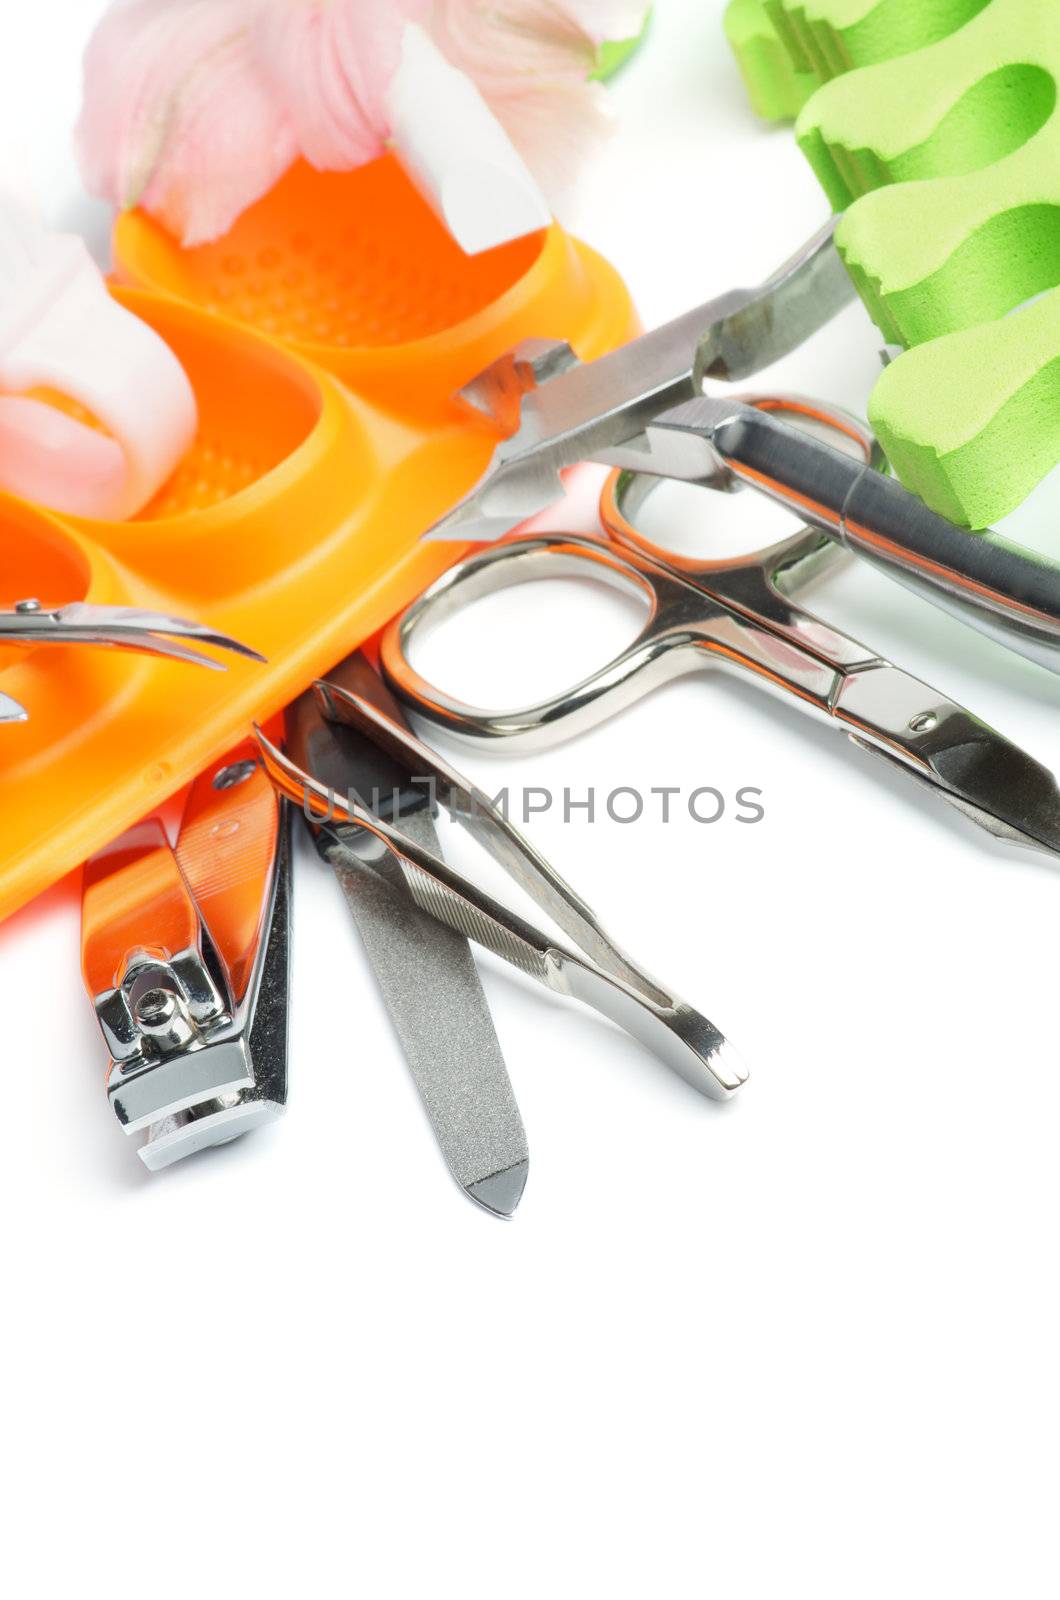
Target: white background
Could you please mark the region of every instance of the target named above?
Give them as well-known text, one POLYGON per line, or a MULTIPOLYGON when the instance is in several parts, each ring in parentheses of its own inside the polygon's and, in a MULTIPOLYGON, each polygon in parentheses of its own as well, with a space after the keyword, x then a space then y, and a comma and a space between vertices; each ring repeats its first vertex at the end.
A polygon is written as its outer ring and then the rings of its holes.
MULTIPOLYGON (((486 983, 531 1142, 531 1177, 517 1218, 505 1225, 473 1207, 448 1178, 332 879, 307 848, 299 850, 290 1114, 278 1127, 150 1178, 117 1128, 103 1096, 104 1051, 79 980, 77 901, 54 892, 0 929, 6 1079, 3 1202, 1 1574, 7 1594, 608 1596, 837 1597, 1056 1595, 1058 1090, 1055 871, 1046 859, 1011 852, 811 720, 731 679, 685 679, 577 744, 537 757, 460 758, 487 786, 759 785, 768 813, 760 826, 534 821, 528 830, 631 950, 731 1033, 752 1068, 751 1082, 731 1106, 707 1103, 605 1024, 484 962, 486 983)), ((615 88, 623 128, 564 217, 620 266, 649 326, 730 285, 762 278, 825 217, 825 202, 789 135, 754 123, 720 32, 720 0, 661 0, 648 48, 615 88)), ((818 608, 1060 768, 1060 681, 975 636, 874 574, 854 570, 818 594, 818 608)), ((56 214, 104 238, 104 214, 81 201, 69 146, 81 48, 100 5, 47 0, 5 10, 0 85, 2 146, 56 214)), ((627 616, 567 588, 500 598, 434 646, 428 662, 452 687, 498 700, 568 678, 629 636, 627 616), (516 632, 526 645, 521 665, 497 661, 516 632)), ((877 367, 877 336, 856 307, 783 367, 783 382, 863 409, 877 367)), ((1012 522, 1041 545, 1059 506, 1055 477, 1012 522)), ((750 499, 733 510, 755 541, 779 531, 776 515, 750 499)), ((704 516, 702 502, 674 493, 672 516, 704 516)))

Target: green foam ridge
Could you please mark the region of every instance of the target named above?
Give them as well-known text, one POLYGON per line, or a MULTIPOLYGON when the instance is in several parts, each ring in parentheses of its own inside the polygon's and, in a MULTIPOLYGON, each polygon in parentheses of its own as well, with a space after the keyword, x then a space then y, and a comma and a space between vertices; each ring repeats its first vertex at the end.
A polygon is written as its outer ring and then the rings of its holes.
POLYGON ((793 119, 817 85, 817 79, 811 72, 801 71, 794 66, 767 13, 765 0, 732 0, 725 14, 725 30, 742 74, 752 109, 767 122, 793 119))
POLYGON ((1056 420, 1060 336, 1054 291, 1060 286, 1060 0, 764 0, 763 9, 792 70, 811 72, 820 85, 797 115, 796 136, 835 210, 844 212, 836 243, 870 313, 889 341, 907 349, 879 380, 870 414, 899 474, 935 508, 963 524, 980 527, 1012 510, 1060 458, 1056 420))
POLYGON ((811 72, 821 83, 857 68, 911 53, 947 36, 985 8, 990 0, 764 0, 778 37, 796 69, 811 72))
POLYGON ((927 504, 956 522, 975 528, 986 527, 1010 510, 1060 461, 1060 288, 1006 319, 984 324, 929 341, 899 355, 879 378, 869 408, 869 418, 896 472, 927 504), (1055 355, 1042 362, 1043 349, 1055 355))

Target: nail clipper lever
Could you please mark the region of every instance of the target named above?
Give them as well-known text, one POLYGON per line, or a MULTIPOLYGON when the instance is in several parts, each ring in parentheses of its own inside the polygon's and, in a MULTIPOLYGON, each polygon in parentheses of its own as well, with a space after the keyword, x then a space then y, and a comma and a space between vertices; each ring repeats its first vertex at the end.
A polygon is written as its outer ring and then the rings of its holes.
POLYGON ((126 1134, 147 1130, 139 1155, 153 1171, 209 1145, 225 1142, 281 1114, 286 1102, 290 861, 287 808, 280 805, 249 743, 198 779, 190 791, 176 846, 171 848, 157 817, 139 824, 86 863, 83 898, 82 957, 84 976, 109 1051, 108 1098, 126 1134))

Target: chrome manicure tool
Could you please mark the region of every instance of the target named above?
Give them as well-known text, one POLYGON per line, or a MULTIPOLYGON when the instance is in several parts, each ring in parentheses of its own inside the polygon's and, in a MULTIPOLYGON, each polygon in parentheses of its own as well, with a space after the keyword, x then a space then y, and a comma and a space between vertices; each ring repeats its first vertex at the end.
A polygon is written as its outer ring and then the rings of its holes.
MULTIPOLYGON (((162 657, 221 671, 225 666, 196 646, 206 645, 260 661, 265 658, 236 640, 199 623, 138 608, 77 602, 54 608, 45 608, 38 599, 23 599, 10 610, 0 610, 0 645, 35 647, 42 644, 103 646, 162 657)), ((28 713, 11 697, 0 694, 0 721, 25 721, 28 713)))
POLYGON ((266 776, 251 740, 199 777, 189 792, 176 844, 171 848, 159 818, 147 819, 85 863, 83 892, 82 959, 84 979, 111 1057, 106 1092, 125 1133, 147 1133, 138 1153, 153 1171, 207 1146, 226 1142, 282 1114, 287 1098, 288 981, 291 889, 288 812, 266 776))
POLYGON ((538 341, 519 347, 482 373, 460 392, 462 401, 491 420, 504 435, 483 478, 425 537, 493 542, 561 497, 560 471, 586 460, 730 490, 748 484, 780 502, 924 597, 1025 656, 1060 673, 1060 567, 990 532, 971 534, 930 510, 895 479, 883 475, 880 451, 858 462, 780 418, 773 410, 737 397, 703 394, 705 379, 739 382, 796 349, 856 295, 835 247, 833 218, 800 252, 755 290, 733 290, 591 363, 579 363, 567 345, 538 341))
POLYGON ((397 865, 391 881, 401 884, 413 903, 439 922, 470 938, 556 993, 580 1000, 616 1023, 704 1095, 725 1100, 746 1080, 746 1070, 730 1043, 711 1022, 647 974, 609 939, 595 914, 490 800, 406 729, 365 698, 323 681, 313 685, 323 716, 365 735, 406 773, 430 785, 438 802, 481 844, 573 942, 574 949, 514 913, 399 826, 318 782, 256 730, 268 774, 284 795, 326 823, 353 824, 366 831, 397 865))
MULTIPOLYGON (((495 1215, 511 1216, 522 1197, 528 1170, 527 1140, 481 981, 464 932, 438 922, 419 909, 406 892, 398 863, 370 832, 339 819, 310 826, 320 855, 334 871, 356 924, 448 1167, 467 1195, 495 1215)), ((365 731, 325 715, 327 702, 310 690, 287 709, 284 742, 290 759, 320 785, 345 798, 350 797, 400 829, 422 851, 441 856, 429 788, 410 782, 409 768, 394 761, 365 731)), ((358 696, 391 722, 404 728, 400 711, 368 660, 357 652, 330 673, 329 687, 358 696)))
POLYGON ((10 696, 0 692, 0 723, 25 721, 28 715, 24 708, 10 696))
MULTIPOLYGON (((536 749, 591 728, 662 682, 712 665, 750 674, 760 684, 836 725, 857 744, 905 770, 995 836, 1056 855, 1060 853, 1060 789, 1050 771, 960 705, 794 603, 791 597, 847 558, 842 547, 813 527, 749 556, 714 561, 673 554, 639 533, 634 519, 661 480, 645 474, 615 472, 600 498, 604 539, 559 533, 525 534, 469 556, 442 575, 382 636, 381 658, 386 678, 405 705, 454 736, 478 743, 508 741, 514 747, 536 749), (647 601, 649 617, 638 637, 609 664, 553 699, 510 711, 476 710, 426 682, 411 664, 408 654, 416 637, 487 593, 529 580, 571 574, 597 578, 647 601)), ((871 435, 842 413, 817 411, 815 416, 870 451, 871 435)), ((809 404, 774 399, 774 406, 809 404)))

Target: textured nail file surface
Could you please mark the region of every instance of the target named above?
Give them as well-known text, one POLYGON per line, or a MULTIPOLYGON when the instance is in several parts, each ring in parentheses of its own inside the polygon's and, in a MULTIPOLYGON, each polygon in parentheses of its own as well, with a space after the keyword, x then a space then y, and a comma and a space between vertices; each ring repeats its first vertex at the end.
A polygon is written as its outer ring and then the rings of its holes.
MULTIPOLYGON (((504 1064, 491 1015, 466 938, 432 920, 409 900, 397 863, 387 856, 376 869, 358 860, 352 851, 336 846, 329 858, 348 902, 405 1055, 450 1170, 467 1193, 490 1211, 510 1216, 518 1205, 528 1174, 528 1150, 525 1132, 504 1064)), ((401 830, 428 849, 438 850, 438 841, 428 813, 401 819, 401 830)))
MULTIPOLYGON (((520 1200, 528 1170, 527 1140, 483 987, 467 938, 434 920, 412 902, 401 866, 393 855, 353 826, 335 823, 313 829, 318 851, 336 873, 448 1166, 467 1194, 493 1213, 511 1215, 520 1200)), ((301 695, 285 713, 285 737, 289 756, 320 783, 342 797, 351 794, 431 854, 442 855, 425 783, 384 753, 366 734, 326 719, 312 690, 301 695)), ((328 672, 329 682, 361 697, 391 721, 402 725, 402 714, 365 656, 356 652, 328 672)))
POLYGON ((812 71, 822 84, 800 113, 795 131, 834 208, 845 211, 836 242, 865 302, 887 339, 907 347, 877 384, 869 414, 901 478, 935 509, 966 525, 982 527, 1013 509, 1060 457, 1060 0, 766 0, 764 10, 795 71, 812 71))

